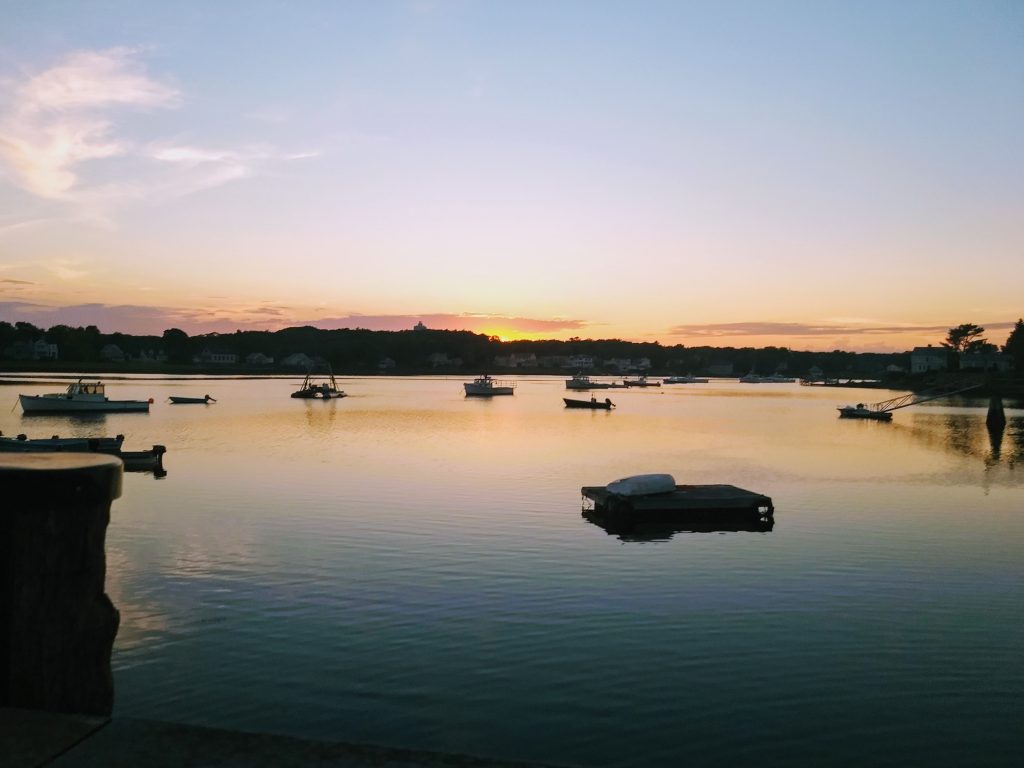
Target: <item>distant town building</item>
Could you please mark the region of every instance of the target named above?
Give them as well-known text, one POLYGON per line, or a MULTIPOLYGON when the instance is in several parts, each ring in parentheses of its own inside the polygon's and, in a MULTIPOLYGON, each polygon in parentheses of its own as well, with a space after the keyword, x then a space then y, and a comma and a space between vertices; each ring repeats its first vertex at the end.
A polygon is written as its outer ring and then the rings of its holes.
POLYGON ((950 351, 944 347, 934 347, 929 345, 925 347, 915 347, 911 353, 911 372, 916 374, 947 370, 949 366, 949 357, 950 351))
POLYGON ((202 351, 199 358, 201 363, 224 364, 234 364, 238 362, 238 354, 222 350, 211 350, 207 348, 202 351))
POLYGON ((105 361, 112 362, 119 362, 124 361, 125 356, 122 350, 116 345, 111 343, 104 345, 100 351, 100 358, 105 361))
POLYGON ((566 363, 563 367, 581 371, 584 370, 590 370, 594 368, 594 357, 587 355, 573 355, 568 358, 566 363))
POLYGON ((450 365, 451 363, 446 353, 440 352, 429 354, 427 360, 432 368, 445 367, 450 365))
POLYGON ((995 351, 967 353, 960 356, 960 370, 1007 372, 1013 368, 1011 356, 995 351))
POLYGON ((620 372, 627 372, 630 368, 631 364, 631 360, 627 358, 611 358, 603 361, 603 367, 614 369, 620 372))
POLYGON ((393 370, 396 366, 396 361, 389 357, 383 357, 378 363, 378 370, 382 371, 388 371, 393 370))
POLYGON ((497 367, 508 368, 532 368, 537 367, 538 362, 535 353, 514 353, 504 356, 498 356, 494 358, 494 363, 497 367))
POLYGON ((303 353, 294 353, 282 359, 281 364, 288 367, 308 368, 312 366, 314 361, 310 357, 303 353))
POLYGON ((570 368, 569 363, 570 357, 562 355, 546 355, 538 357, 538 367, 553 369, 562 368, 570 368))
POLYGON ((43 339, 39 339, 33 344, 32 356, 33 360, 58 360, 58 345, 48 343, 43 339))
POLYGON ((274 358, 266 355, 260 352, 254 352, 247 355, 245 359, 245 362, 250 365, 268 365, 273 364, 274 358))
POLYGON ((429 330, 422 321, 418 321, 413 328, 414 331, 424 331, 429 330))

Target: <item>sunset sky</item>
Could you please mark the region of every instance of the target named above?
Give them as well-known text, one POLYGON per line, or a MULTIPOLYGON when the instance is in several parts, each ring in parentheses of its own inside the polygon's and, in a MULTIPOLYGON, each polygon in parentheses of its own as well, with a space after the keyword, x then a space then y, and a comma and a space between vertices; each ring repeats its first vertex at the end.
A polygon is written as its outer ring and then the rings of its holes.
POLYGON ((7 4, 0 25, 0 320, 97 325, 105 332, 159 333, 172 325, 193 333, 312 324, 324 327, 467 328, 513 338, 617 337, 666 343, 894 350, 941 340, 950 325, 978 322, 1001 344, 1024 307, 1024 3, 1009 0, 950 2, 444 2, 41 2, 7 4))

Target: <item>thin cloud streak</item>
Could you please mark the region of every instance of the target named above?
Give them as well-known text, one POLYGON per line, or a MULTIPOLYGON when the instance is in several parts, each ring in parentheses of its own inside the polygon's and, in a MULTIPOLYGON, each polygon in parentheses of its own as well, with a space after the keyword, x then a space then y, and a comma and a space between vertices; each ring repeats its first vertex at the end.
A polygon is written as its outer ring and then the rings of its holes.
POLYGON ((442 313, 415 315, 352 315, 301 320, 291 320, 286 317, 293 312, 292 308, 271 306, 241 309, 236 311, 210 308, 174 308, 170 307, 92 303, 58 307, 19 301, 0 302, 0 319, 9 322, 25 321, 43 327, 61 324, 74 326, 93 325, 108 333, 117 331, 136 334, 158 335, 168 328, 177 327, 193 335, 216 332, 229 333, 238 330, 277 330, 287 327, 308 325, 328 330, 344 328, 360 328, 372 330, 410 330, 421 321, 429 328, 486 332, 495 328, 522 333, 554 333, 579 330, 589 326, 585 321, 512 317, 497 315, 442 313))
MULTIPOLYGON (((726 337, 781 337, 808 338, 840 335, 865 336, 909 334, 945 334, 951 325, 883 325, 867 326, 821 323, 817 324, 753 321, 732 323, 676 325, 669 330, 669 335, 712 339, 726 337)), ((1014 322, 1000 322, 980 323, 987 330, 1000 330, 1013 327, 1014 322)))

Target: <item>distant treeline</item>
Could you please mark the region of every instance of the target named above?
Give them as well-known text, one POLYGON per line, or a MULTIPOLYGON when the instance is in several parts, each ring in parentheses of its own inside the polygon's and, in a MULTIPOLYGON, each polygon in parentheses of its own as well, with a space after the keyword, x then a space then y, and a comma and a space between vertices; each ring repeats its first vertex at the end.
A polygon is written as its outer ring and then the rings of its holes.
POLYGON ((0 351, 6 367, 24 367, 29 361, 44 362, 48 368, 70 363, 129 370, 192 367, 207 369, 286 370, 285 360, 302 354, 318 365, 330 365, 337 373, 416 372, 460 370, 469 373, 513 367, 523 371, 567 370, 570 357, 584 356, 593 358, 595 372, 621 370, 607 361, 648 361, 650 372, 744 374, 750 371, 767 374, 781 369, 800 376, 817 367, 825 376, 881 377, 890 366, 909 370, 910 352, 887 354, 873 353, 796 351, 781 347, 692 347, 610 339, 529 340, 507 341, 467 331, 432 330, 376 331, 361 329, 324 330, 308 326, 272 331, 239 331, 234 333, 191 336, 178 329, 168 329, 159 337, 100 332, 96 326, 76 327, 57 325, 44 330, 26 322, 0 322, 0 351), (41 342, 57 346, 57 364, 43 357, 41 342), (263 362, 253 362, 250 358, 263 356, 263 362))

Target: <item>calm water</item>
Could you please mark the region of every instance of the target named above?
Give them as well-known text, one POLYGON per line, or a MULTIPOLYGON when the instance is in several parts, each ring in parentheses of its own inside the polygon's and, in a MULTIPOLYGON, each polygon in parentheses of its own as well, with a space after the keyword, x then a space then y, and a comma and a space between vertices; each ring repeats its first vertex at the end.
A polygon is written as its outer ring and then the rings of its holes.
MULTIPOLYGON (((514 398, 464 399, 459 379, 343 379, 349 398, 325 403, 291 400, 297 380, 111 381, 111 396, 156 398, 150 415, 112 415, 91 420, 2 414, 0 430, 32 436, 124 433, 129 449, 165 443, 167 478, 128 474, 108 532, 108 591, 123 616, 114 656, 118 714, 314 737, 595 766, 756 765, 1019 765, 1024 687, 1024 412, 1013 409, 1002 441, 990 441, 982 408, 946 403, 898 411, 892 424, 839 421, 833 407, 886 393, 724 382, 611 393, 617 412, 565 411, 562 379, 522 379, 514 398), (670 471, 681 482, 734 484, 773 496, 777 512, 772 532, 672 533, 624 541, 581 518, 579 489, 631 473, 670 471), (166 395, 208 393, 220 400, 211 406, 170 406, 166 395)), ((51 386, 3 387, 3 394, 53 391, 51 386)))

